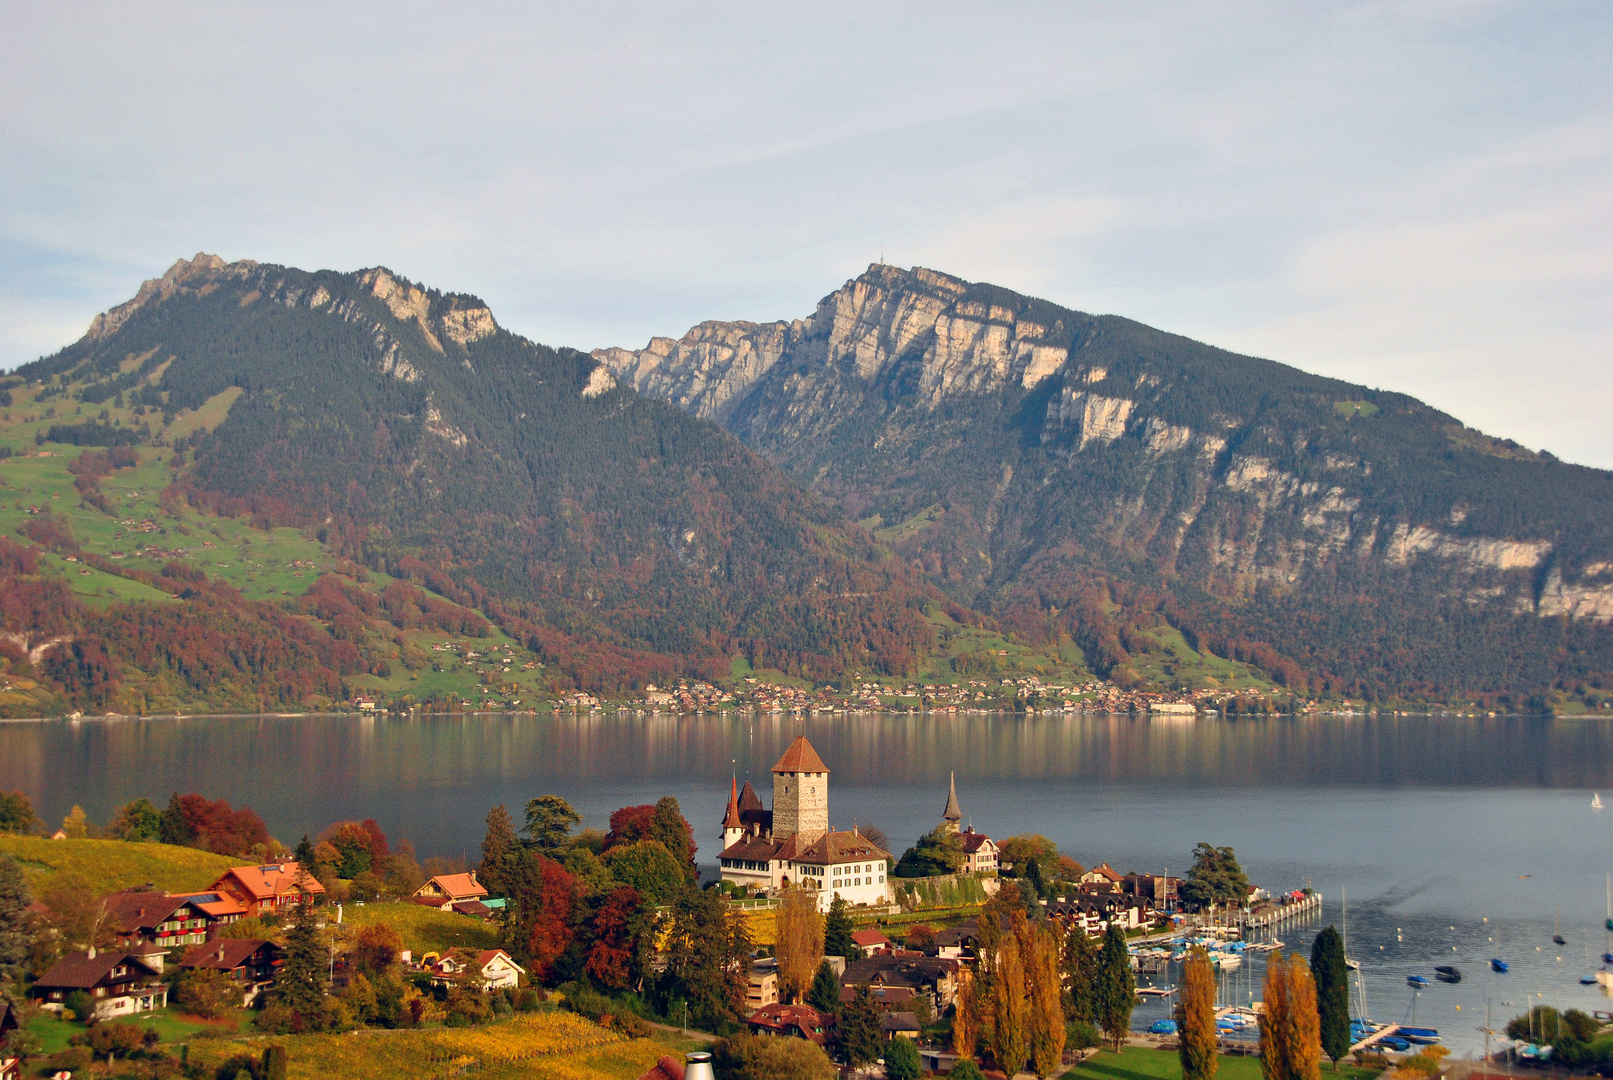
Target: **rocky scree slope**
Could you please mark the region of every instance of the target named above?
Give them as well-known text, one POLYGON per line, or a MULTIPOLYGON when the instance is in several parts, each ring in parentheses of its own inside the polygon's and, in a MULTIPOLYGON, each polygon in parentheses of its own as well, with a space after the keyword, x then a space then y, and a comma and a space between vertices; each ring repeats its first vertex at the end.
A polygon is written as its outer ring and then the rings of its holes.
POLYGON ((1480 695, 1506 708, 1613 684, 1613 474, 1571 465, 1484 435, 1410 397, 1319 377, 1270 361, 1238 355, 1113 316, 1096 316, 929 270, 877 265, 822 300, 810 318, 769 323, 707 322, 639 350, 603 349, 594 353, 623 383, 723 426, 866 525, 957 601, 995 614, 1029 637, 1074 634, 1100 669, 1126 677, 1128 630, 1164 615, 1198 643, 1253 660, 1310 689, 1371 697, 1480 695))
POLYGON ((169 414, 236 395, 223 422, 191 439, 193 459, 172 489, 196 505, 311 528, 340 553, 472 604, 588 687, 621 690, 680 670, 725 675, 733 655, 804 674, 831 675, 852 667, 907 672, 933 641, 925 612, 939 597, 828 503, 804 491, 721 429, 621 386, 596 360, 573 350, 547 348, 507 332, 476 297, 422 288, 380 267, 356 273, 318 272, 198 255, 143 286, 136 298, 98 317, 82 341, 18 371, 23 379, 81 383, 80 400, 104 401, 116 394, 169 414))

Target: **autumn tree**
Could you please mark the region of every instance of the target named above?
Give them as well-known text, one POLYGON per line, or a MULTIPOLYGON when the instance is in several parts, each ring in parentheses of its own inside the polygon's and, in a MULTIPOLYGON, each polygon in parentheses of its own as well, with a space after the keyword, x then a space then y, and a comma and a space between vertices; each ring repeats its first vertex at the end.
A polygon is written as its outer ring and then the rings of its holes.
POLYGON ((1031 924, 1028 936, 1030 946, 1027 955, 1026 974, 1031 1001, 1031 1058, 1038 1076, 1049 1077, 1060 1064, 1066 1040, 1066 1030, 1062 1005, 1059 941, 1055 931, 1043 925, 1031 924))
POLYGON ((1184 1080, 1214 1080, 1218 1066, 1215 1007, 1216 995, 1216 979, 1207 951, 1196 945, 1189 951, 1181 979, 1176 1017, 1179 1030, 1179 1054, 1184 1080))
POLYGON ((1136 1001, 1135 985, 1125 938, 1118 925, 1112 920, 1108 926, 1098 961, 1098 975, 1095 1016, 1098 1025, 1113 1042, 1117 1051, 1130 1028, 1130 1019, 1136 1001))
POLYGON ((991 1026, 989 1042, 998 1066, 1010 1078, 1025 1065, 1030 1053, 1031 1018, 1030 1002, 1027 993, 1025 961, 1018 938, 1010 933, 1004 937, 999 950, 999 957, 990 982, 991 1026))
POLYGON ((1288 957, 1290 987, 1287 1048, 1289 1056, 1287 1080, 1318 1080, 1322 1055, 1321 1033, 1316 983, 1308 966, 1302 957, 1295 953, 1288 957))
POLYGON ((955 1010, 951 1035, 953 1050, 959 1055, 961 1060, 972 1061, 976 1054, 980 1036, 980 1005, 978 987, 972 972, 967 968, 960 968, 958 975, 955 1010))
POLYGON ((666 902, 680 889, 687 885, 687 879, 676 856, 657 840, 646 839, 613 848, 606 853, 603 862, 613 880, 638 891, 647 903, 657 907, 666 902))
POLYGON ((1348 1052, 1350 1045, 1348 974, 1342 938, 1336 928, 1331 925, 1318 934, 1313 943, 1310 967, 1316 986, 1321 1044, 1324 1052, 1333 1062, 1337 1071, 1338 1063, 1348 1052))
POLYGON ((5 792, 0 790, 0 833, 27 834, 33 832, 43 824, 36 814, 30 800, 21 791, 5 792))
POLYGON ((93 827, 90 823, 85 812, 81 806, 74 805, 68 815, 63 818, 61 829, 68 839, 85 839, 93 827))
POLYGON ((642 900, 638 892, 629 887, 621 887, 608 894, 590 922, 591 942, 583 970, 599 985, 609 990, 626 990, 633 981, 637 949, 636 940, 642 900))
POLYGON ((1291 1033, 1290 1013, 1292 997, 1292 982, 1290 969, 1282 952, 1278 950, 1269 954, 1263 985, 1262 997, 1264 1008, 1259 1026, 1261 1071, 1264 1080, 1292 1080, 1289 1040, 1291 1033))
POLYGON ((132 801, 119 808, 106 830, 108 836, 130 842, 156 841, 161 822, 161 813, 149 799, 143 797, 132 801))
POLYGON ((786 1002, 797 1002, 804 995, 824 956, 824 921, 817 905, 816 894, 798 886, 785 888, 780 906, 774 911, 776 955, 781 997, 786 1002))
POLYGON ((355 969, 360 973, 371 976, 380 976, 390 971, 401 957, 404 943, 401 934, 389 924, 378 923, 360 928, 349 951, 349 957, 355 969))

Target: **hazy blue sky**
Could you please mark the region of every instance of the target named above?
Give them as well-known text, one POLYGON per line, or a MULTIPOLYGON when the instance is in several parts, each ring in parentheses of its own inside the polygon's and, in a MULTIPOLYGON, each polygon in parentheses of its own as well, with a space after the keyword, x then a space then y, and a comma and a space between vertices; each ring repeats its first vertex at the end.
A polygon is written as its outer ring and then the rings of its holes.
POLYGON ((1410 392, 1483 429, 1590 464, 1613 465, 1613 2, 1526 2, 915 5, 314 4, 0 4, 0 366, 53 351, 179 256, 201 251, 316 268, 385 265, 416 280, 484 296, 503 325, 550 344, 634 346, 708 318, 795 318, 879 256, 1003 285, 1089 311, 1110 312, 1323 373, 1410 392))

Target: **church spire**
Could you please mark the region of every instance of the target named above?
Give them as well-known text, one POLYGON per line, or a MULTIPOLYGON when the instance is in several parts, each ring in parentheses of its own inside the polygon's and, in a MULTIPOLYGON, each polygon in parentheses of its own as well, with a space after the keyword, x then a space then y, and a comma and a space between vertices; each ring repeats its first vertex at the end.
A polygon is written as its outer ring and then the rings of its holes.
POLYGON ((949 794, 943 816, 943 824, 953 831, 957 830, 962 819, 962 813, 956 793, 955 780, 955 770, 950 774, 949 785, 949 794))
POLYGON ((739 810, 738 799, 737 776, 731 780, 731 793, 722 825, 725 829, 742 827, 739 810))

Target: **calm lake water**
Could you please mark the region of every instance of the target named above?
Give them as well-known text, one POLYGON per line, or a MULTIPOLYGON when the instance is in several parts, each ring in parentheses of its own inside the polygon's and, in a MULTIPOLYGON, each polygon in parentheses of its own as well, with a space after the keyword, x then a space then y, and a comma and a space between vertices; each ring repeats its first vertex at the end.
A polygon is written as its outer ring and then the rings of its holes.
MULTIPOLYGON (((78 803, 98 822, 129 799, 194 790, 254 807, 284 842, 343 818, 375 817, 392 837, 409 837, 421 854, 477 854, 485 811, 501 801, 515 813, 535 794, 559 793, 599 828, 614 808, 674 794, 695 827, 702 860, 712 861, 730 775, 752 778, 770 801, 770 767, 795 734, 806 733, 831 767, 831 821, 878 824, 899 851, 938 821, 953 768, 966 817, 992 836, 1041 831, 1083 864, 1181 872, 1196 841, 1234 846, 1251 879, 1275 891, 1312 884, 1328 901, 1320 924, 1280 930, 1283 940, 1307 949, 1317 926, 1339 921, 1341 894, 1347 893, 1350 952, 1363 962, 1372 1015, 1402 1021, 1413 1003, 1404 976, 1455 962, 1467 976, 1459 986, 1435 985, 1416 998, 1417 1018, 1460 1050, 1479 1045, 1487 997, 1498 1027, 1534 993, 1562 1007, 1611 1008, 1601 992, 1576 980, 1601 966, 1606 874, 1613 866, 1613 810, 1592 811, 1592 792, 1613 792, 1613 724, 1595 721, 1442 718, 1209 720, 1114 717, 546 717, 489 715, 462 719, 332 717, 199 719, 0 725, 0 788, 24 790, 52 823, 78 803), (1491 974, 1490 955, 1512 962, 1510 975, 1491 974), (1569 946, 1549 941, 1558 924, 1569 946)), ((1258 989, 1260 963, 1229 979, 1229 999, 1258 989)))

